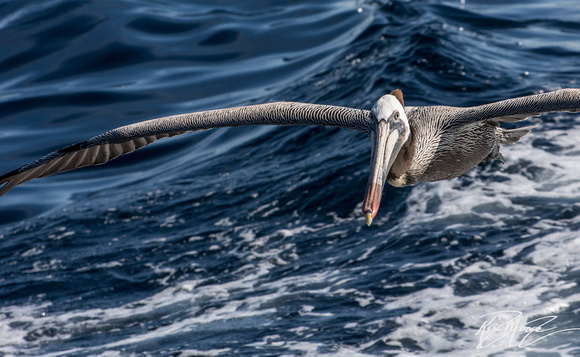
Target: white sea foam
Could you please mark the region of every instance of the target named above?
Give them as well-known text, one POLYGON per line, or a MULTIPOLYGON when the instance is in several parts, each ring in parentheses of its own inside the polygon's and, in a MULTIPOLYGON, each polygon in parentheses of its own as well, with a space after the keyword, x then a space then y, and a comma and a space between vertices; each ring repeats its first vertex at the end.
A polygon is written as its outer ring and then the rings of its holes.
MULTIPOLYGON (((559 233, 543 237, 529 256, 533 258, 533 264, 526 262, 517 262, 501 266, 477 262, 462 269, 452 278, 452 283, 440 288, 428 288, 409 294, 403 299, 395 299, 385 302, 384 310, 411 308, 412 312, 401 315, 396 321, 400 326, 396 331, 380 338, 391 344, 410 338, 416 341, 421 348, 433 355, 453 356, 503 354, 524 355, 524 349, 515 348, 522 338, 519 333, 511 346, 508 336, 477 351, 480 336, 476 334, 485 321, 484 315, 504 311, 520 311, 522 315, 521 325, 541 316, 558 315, 567 309, 571 304, 580 302, 580 294, 567 295, 563 293, 575 286, 575 282, 563 281, 560 272, 569 270, 570 265, 577 266, 580 260, 577 254, 568 254, 561 260, 554 253, 566 251, 571 252, 577 251, 579 242, 576 233, 570 232, 566 234, 559 233), (474 295, 458 296, 452 286, 468 273, 492 273, 514 282, 514 284, 474 295)), ((552 337, 550 342, 559 341, 555 345, 570 343, 579 340, 580 330, 552 337)), ((541 342, 528 346, 525 350, 541 352, 543 347, 541 342)), ((559 330, 570 327, 559 325, 557 318, 550 326, 559 330)), ((512 248, 508 255, 519 249, 524 249, 530 246, 526 243, 512 248)), ((534 335, 535 339, 548 333, 534 335)), ((534 340, 528 337, 528 342, 534 340)))
MULTIPOLYGON (((263 268, 241 280, 222 284, 199 286, 204 281, 188 281, 168 288, 148 298, 125 305, 108 309, 98 309, 75 311, 48 315, 44 311, 50 306, 46 304, 36 305, 14 306, 3 309, 3 317, 0 321, 0 332, 3 338, 0 342, 0 352, 9 354, 18 351, 25 346, 30 349, 30 345, 26 340, 26 335, 34 331, 59 330, 56 337, 42 337, 39 341, 44 344, 52 340, 66 340, 71 335, 62 331, 110 331, 114 326, 130 325, 144 319, 154 319, 159 316, 176 313, 184 306, 188 307, 185 318, 175 321, 168 326, 160 326, 152 331, 132 336, 110 343, 93 348, 98 351, 105 349, 113 351, 145 341, 153 341, 164 336, 192 333, 206 326, 208 328, 217 323, 248 318, 252 319, 257 316, 270 314, 276 310, 269 308, 259 308, 263 298, 250 297, 243 300, 229 300, 231 292, 243 289, 251 289, 257 278, 267 273, 268 267, 263 268), (219 300, 225 303, 219 308, 213 309, 199 316, 195 316, 199 303, 208 300, 219 300), (26 325, 26 329, 19 327, 26 325)), ((73 352, 74 351, 63 351, 58 353, 48 355, 56 356, 73 352)), ((215 350, 210 353, 220 353, 228 350, 215 350)))

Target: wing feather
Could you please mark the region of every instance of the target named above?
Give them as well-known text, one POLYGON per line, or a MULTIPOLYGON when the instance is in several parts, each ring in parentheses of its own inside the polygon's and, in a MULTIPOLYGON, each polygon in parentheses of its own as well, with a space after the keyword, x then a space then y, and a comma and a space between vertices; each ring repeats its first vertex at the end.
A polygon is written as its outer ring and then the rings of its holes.
POLYGON ((453 122, 462 124, 472 122, 490 120, 509 122, 515 122, 526 119, 531 116, 536 116, 542 113, 561 111, 576 113, 580 111, 580 89, 562 89, 556 91, 504 100, 474 107, 464 108, 455 108, 457 115, 453 118, 453 122))
POLYGON ((135 145, 133 141, 127 141, 129 142, 122 143, 120 144, 122 149, 122 152, 125 154, 135 151, 135 145))
POLYGON ((341 107, 289 102, 278 102, 266 104, 206 111, 172 116, 150 120, 118 128, 79 143, 71 145, 47 155, 27 165, 21 167, 0 177, 0 197, 14 187, 30 180, 87 166, 104 164, 117 157, 144 147, 160 139, 199 130, 233 126, 258 125, 312 125, 335 126, 358 130, 369 134, 370 111, 341 107))
POLYGON ((135 150, 137 150, 149 144, 145 138, 136 138, 131 141, 133 142, 135 146, 135 150))

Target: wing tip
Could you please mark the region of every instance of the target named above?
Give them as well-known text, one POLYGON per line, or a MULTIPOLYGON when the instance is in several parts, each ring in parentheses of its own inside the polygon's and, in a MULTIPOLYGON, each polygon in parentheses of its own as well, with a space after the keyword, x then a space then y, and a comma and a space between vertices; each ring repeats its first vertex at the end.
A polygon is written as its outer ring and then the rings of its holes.
POLYGON ((0 177, 0 198, 13 188, 19 184, 20 183, 14 183, 15 177, 23 171, 21 171, 22 167, 18 169, 14 170, 7 173, 1 176, 0 177))

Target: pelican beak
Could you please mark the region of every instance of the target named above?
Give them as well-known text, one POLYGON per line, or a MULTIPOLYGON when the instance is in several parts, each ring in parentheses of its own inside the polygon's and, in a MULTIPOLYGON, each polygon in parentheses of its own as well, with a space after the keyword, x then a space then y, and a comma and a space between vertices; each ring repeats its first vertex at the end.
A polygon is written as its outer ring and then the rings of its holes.
POLYGON ((405 138, 395 126, 392 118, 385 120, 378 120, 375 130, 371 133, 372 145, 372 149, 371 166, 364 200, 362 210, 366 220, 367 225, 371 225, 373 219, 377 213, 379 207, 383 189, 389 172, 404 142, 405 138))

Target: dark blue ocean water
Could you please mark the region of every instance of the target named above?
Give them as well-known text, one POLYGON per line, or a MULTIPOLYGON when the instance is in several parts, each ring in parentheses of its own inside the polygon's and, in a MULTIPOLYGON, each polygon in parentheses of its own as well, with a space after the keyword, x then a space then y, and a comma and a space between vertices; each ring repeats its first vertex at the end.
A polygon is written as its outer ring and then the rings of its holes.
MULTIPOLYGON (((527 120, 541 126, 519 143, 502 149, 506 164, 483 164, 458 179, 401 189, 387 187, 377 220, 367 228, 360 213, 370 158, 370 142, 363 134, 344 129, 309 127, 253 127, 213 130, 166 139, 107 165, 31 181, 0 197, 0 356, 411 356, 580 356, 580 330, 563 331, 580 327, 580 119, 578 115, 557 113, 527 120), (549 322, 526 337, 525 329, 549 322)), ((400 87, 409 105, 473 105, 555 89, 580 86, 580 4, 577 0, 353 1, 348 0, 245 1, 221 0, 17 1, 0 1, 0 172, 8 172, 54 150, 128 123, 179 113, 283 100, 333 104, 368 109, 381 95, 400 87)))

